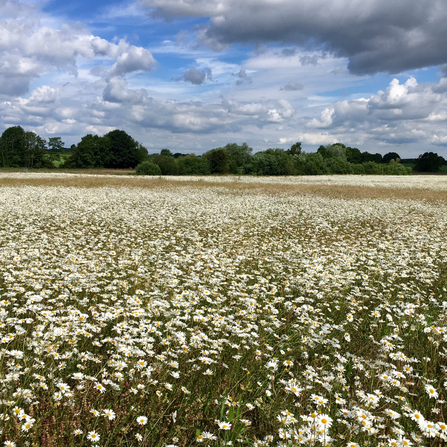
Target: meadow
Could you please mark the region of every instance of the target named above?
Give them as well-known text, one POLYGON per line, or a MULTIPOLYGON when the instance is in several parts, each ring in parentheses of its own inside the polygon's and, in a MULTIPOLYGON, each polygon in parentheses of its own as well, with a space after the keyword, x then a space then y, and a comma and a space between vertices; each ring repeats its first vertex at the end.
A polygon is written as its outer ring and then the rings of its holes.
POLYGON ((151 178, 59 174, 1 173, 0 184, 0 446, 138 446, 161 447, 210 446, 443 446, 447 438, 447 200, 447 176, 410 176, 395 178, 362 176, 287 178, 151 178))

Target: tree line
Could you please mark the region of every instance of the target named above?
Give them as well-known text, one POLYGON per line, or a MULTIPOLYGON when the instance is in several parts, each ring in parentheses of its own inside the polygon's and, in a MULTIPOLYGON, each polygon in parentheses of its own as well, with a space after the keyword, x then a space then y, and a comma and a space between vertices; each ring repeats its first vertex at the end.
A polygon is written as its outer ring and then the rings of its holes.
POLYGON ((102 136, 89 134, 84 136, 79 143, 67 149, 60 137, 50 137, 48 141, 32 132, 27 132, 20 126, 14 126, 5 130, 0 138, 0 167, 47 168, 91 168, 136 169, 136 174, 153 175, 199 175, 222 174, 251 175, 307 175, 330 174, 383 174, 404 175, 413 172, 432 172, 447 171, 447 164, 444 158, 433 152, 426 152, 415 159, 402 160, 398 153, 392 152, 382 155, 378 153, 373 154, 339 143, 319 147, 315 153, 305 153, 302 149, 300 141, 294 144, 288 149, 272 148, 253 154, 253 150, 246 142, 241 145, 232 143, 222 147, 211 149, 202 155, 173 153, 168 149, 162 149, 158 154, 149 154, 147 149, 122 130, 114 130, 102 136))

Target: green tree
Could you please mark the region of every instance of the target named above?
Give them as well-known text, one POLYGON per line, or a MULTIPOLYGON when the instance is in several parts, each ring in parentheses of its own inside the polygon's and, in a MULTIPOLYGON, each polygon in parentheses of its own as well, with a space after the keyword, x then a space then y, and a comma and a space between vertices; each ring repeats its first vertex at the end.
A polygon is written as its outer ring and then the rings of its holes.
POLYGON ((240 175, 249 173, 251 169, 252 148, 248 146, 248 144, 244 142, 242 145, 238 145, 235 143, 228 144, 223 148, 228 156, 228 168, 230 173, 240 175))
POLYGON ((2 135, 0 147, 1 153, 1 165, 4 167, 23 167, 25 162, 25 130, 20 126, 14 126, 5 130, 2 135))
POLYGON ((392 152, 388 152, 390 153, 385 154, 382 159, 382 163, 388 164, 391 160, 395 160, 396 161, 401 159, 401 158, 398 153, 392 152))
POLYGON ((104 163, 104 167, 113 168, 119 168, 123 169, 128 168, 134 168, 147 157, 147 150, 144 154, 145 149, 123 130, 113 130, 104 136, 110 140, 110 158, 104 163))
POLYGON ((259 175, 288 175, 292 174, 291 169, 294 169, 293 164, 292 157, 287 154, 283 149, 278 148, 274 149, 270 148, 265 151, 256 153, 253 157, 253 171, 259 175))
POLYGON ((300 155, 302 150, 302 146, 301 148, 302 143, 301 142, 297 142, 291 146, 286 152, 290 155, 300 155))
POLYGON ((419 155, 415 167, 414 165, 414 170, 418 172, 439 172, 441 168, 446 162, 444 158, 436 153, 430 152, 426 152, 423 154, 419 155))
POLYGON ((226 151, 222 148, 217 148, 209 151, 204 155, 208 162, 209 168, 211 174, 226 174, 229 170, 228 164, 229 158, 226 151))
POLYGON ((159 166, 152 162, 148 160, 146 160, 136 166, 136 174, 139 175, 160 175, 163 173, 162 172, 159 166))
POLYGON ((72 153, 70 157, 64 165, 65 167, 88 168, 98 168, 106 166, 110 161, 112 157, 109 138, 105 137, 100 137, 97 135, 88 134, 82 138, 76 147, 72 148, 72 153))
POLYGON ((45 160, 48 165, 54 166, 54 162, 59 162, 64 151, 64 143, 60 137, 50 137, 47 144, 48 148, 46 153, 45 160))
MULTIPOLYGON (((163 154, 157 154, 152 157, 154 163, 160 167, 162 175, 179 175, 179 168, 177 164, 176 159, 171 155, 166 155, 166 152, 163 154)), ((170 153, 167 149, 166 148, 160 152, 167 151, 170 153)))
POLYGON ((347 161, 350 163, 358 164, 362 163, 363 159, 361 151, 359 149, 350 147, 346 147, 346 153, 347 161))
POLYGON ((197 156, 194 154, 188 154, 177 158, 177 162, 179 169, 179 175, 206 175, 210 174, 210 170, 208 162, 206 158, 201 156, 197 156))
POLYGON ((42 167, 47 150, 46 149, 46 141, 42 138, 33 132, 25 132, 23 143, 23 159, 22 166, 29 168, 37 168, 42 167))

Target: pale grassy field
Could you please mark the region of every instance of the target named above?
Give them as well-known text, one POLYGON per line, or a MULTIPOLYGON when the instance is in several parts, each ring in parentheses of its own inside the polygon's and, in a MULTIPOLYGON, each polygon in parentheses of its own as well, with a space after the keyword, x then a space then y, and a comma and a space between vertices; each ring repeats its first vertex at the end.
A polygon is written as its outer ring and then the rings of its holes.
POLYGON ((177 446, 208 445, 287 446, 291 445, 334 446, 442 446, 447 438, 445 399, 447 388, 447 176, 258 178, 253 177, 151 178, 62 174, 0 173, 0 443, 9 446, 177 446))

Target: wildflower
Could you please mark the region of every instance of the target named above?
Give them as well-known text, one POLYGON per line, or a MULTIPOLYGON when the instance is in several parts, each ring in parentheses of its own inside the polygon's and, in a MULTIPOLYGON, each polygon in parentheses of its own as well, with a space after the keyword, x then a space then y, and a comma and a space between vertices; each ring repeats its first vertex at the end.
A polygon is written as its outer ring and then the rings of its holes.
POLYGON ((218 423, 219 429, 224 430, 230 430, 231 428, 231 424, 227 422, 224 421, 222 422, 219 421, 218 423))
POLYGON ((73 433, 75 436, 81 435, 83 433, 82 430, 78 429, 75 429, 73 433))
POLYGON ((5 441, 4 446, 5 447, 16 447, 16 446, 15 442, 11 441, 7 441, 9 440, 5 441))
POLYGON ((115 419, 116 416, 114 411, 111 409, 104 409, 103 411, 103 415, 109 419, 110 420, 111 420, 115 419))
POLYGON ((427 394, 431 397, 432 397, 436 399, 438 398, 438 393, 434 387, 429 384, 425 385, 425 387, 427 394))
POLYGON ((421 413, 417 411, 414 411, 410 416, 411 419, 418 423, 422 423, 425 419, 421 413))
POLYGON ((325 431, 329 429, 332 424, 332 420, 328 415, 322 414, 318 416, 317 421, 318 426, 325 431))
POLYGON ((138 417, 137 418, 137 423, 140 425, 145 425, 147 424, 147 420, 148 420, 146 416, 140 416, 138 417))
POLYGON ((93 443, 98 442, 99 442, 100 438, 100 435, 95 432, 96 431, 92 431, 88 433, 87 438, 89 440, 93 442, 93 443))
POLYGON ((137 433, 136 432, 135 436, 138 441, 142 441, 143 440, 143 436, 141 434, 137 433))

